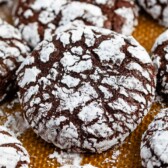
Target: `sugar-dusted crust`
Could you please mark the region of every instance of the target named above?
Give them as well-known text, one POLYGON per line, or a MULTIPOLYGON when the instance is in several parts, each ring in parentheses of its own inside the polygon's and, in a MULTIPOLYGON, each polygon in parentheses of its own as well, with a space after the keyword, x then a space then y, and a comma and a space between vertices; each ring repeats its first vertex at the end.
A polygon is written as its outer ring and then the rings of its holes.
POLYGON ((29 50, 29 48, 28 48, 23 40, 19 31, 11 25, 10 25, 6 22, 0 19, 0 101, 4 100, 4 99, 8 94, 10 92, 14 89, 15 85, 15 78, 16 80, 15 72, 18 67, 22 61, 23 61, 26 56, 26 55, 29 50))
POLYGON ((154 19, 158 20, 159 24, 164 25, 162 26, 168 27, 168 1, 166 0, 138 0, 140 5, 142 6, 145 11, 151 15, 154 19))
POLYGON ((152 52, 152 56, 154 64, 157 70, 157 89, 158 93, 162 95, 166 98, 168 98, 168 30, 167 30, 161 34, 156 40, 154 46, 153 44, 152 52))
POLYGON ((22 143, 18 140, 4 127, 0 126, 0 167, 3 168, 28 168, 28 165, 30 162, 29 156, 26 150, 22 145, 22 143))
POLYGON ((64 25, 70 22, 75 20, 79 20, 83 21, 86 25, 92 25, 100 27, 105 27, 127 35, 129 35, 133 32, 134 28, 137 24, 138 11, 133 1, 123 0, 116 0, 118 1, 112 0, 72 0, 50 0, 46 1, 36 0, 19 0, 18 6, 16 10, 14 20, 15 24, 21 31, 25 40, 28 41, 30 46, 34 47, 42 40, 46 37, 50 36, 59 26, 64 25))
POLYGON ((27 58, 18 71, 18 80, 20 101, 25 113, 26 118, 35 132, 48 142, 51 142, 60 148, 72 151, 85 152, 102 152, 121 142, 135 129, 142 119, 147 113, 151 105, 153 99, 155 88, 155 79, 154 68, 151 60, 145 49, 138 44, 132 37, 127 37, 105 29, 88 26, 81 26, 80 22, 76 22, 63 27, 59 28, 56 35, 51 39, 46 40, 39 44, 29 57, 27 58))
POLYGON ((142 165, 146 168, 167 168, 168 166, 168 109, 162 109, 152 122, 148 127, 147 131, 143 134, 142 138, 141 147, 141 153, 142 165))

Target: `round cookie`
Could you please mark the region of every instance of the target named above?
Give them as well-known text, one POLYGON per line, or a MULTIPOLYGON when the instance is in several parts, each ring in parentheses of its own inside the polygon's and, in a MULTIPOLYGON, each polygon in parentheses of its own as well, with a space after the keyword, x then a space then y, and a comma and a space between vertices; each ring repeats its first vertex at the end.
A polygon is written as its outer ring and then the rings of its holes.
POLYGON ((166 109, 162 109, 160 113, 156 116, 152 122, 148 127, 147 131, 143 134, 142 138, 141 147, 141 155, 142 163, 143 167, 148 168, 167 168, 168 166, 168 123, 168 108, 166 109))
POLYGON ((28 164, 30 163, 29 155, 26 150, 22 145, 22 143, 18 140, 4 127, 0 126, 0 167, 3 168, 28 168, 28 164))
POLYGON ((167 97, 168 95, 168 30, 164 32, 156 39, 154 46, 153 44, 152 53, 152 58, 155 66, 157 70, 157 92, 162 95, 164 96, 162 97, 167 97))
POLYGON ((138 10, 133 1, 123 0, 107 0, 103 1, 97 0, 80 0, 82 1, 76 0, 50 0, 46 1, 36 0, 19 0, 15 14, 14 20, 15 26, 17 26, 21 31, 25 40, 28 42, 31 47, 35 47, 39 42, 54 33, 57 27, 64 25, 72 21, 76 20, 80 20, 84 23, 88 25, 92 25, 100 27, 105 27, 124 34, 129 35, 131 34, 137 24, 137 20, 138 10))
POLYGON ((25 58, 27 53, 29 50, 29 48, 28 48, 23 40, 19 31, 11 25, 10 25, 6 22, 0 19, 0 101, 4 100, 5 97, 14 90, 15 90, 15 83, 16 77, 15 72, 20 64, 24 59, 25 58))
POLYGON ((139 3, 142 8, 149 14, 154 18, 152 19, 154 19, 158 20, 159 24, 164 25, 162 26, 168 27, 168 1, 166 0, 138 0, 139 3))
POLYGON ((20 102, 22 107, 25 112, 25 116, 34 131, 45 140, 52 143, 61 149, 65 149, 70 151, 85 152, 96 152, 100 153, 123 141, 137 126, 141 121, 143 117, 147 114, 153 100, 155 88, 155 77, 153 64, 147 52, 133 38, 118 34, 107 29, 81 25, 78 21, 64 27, 57 29, 57 34, 51 39, 45 40, 39 44, 29 57, 22 63, 18 71, 18 80, 20 102))

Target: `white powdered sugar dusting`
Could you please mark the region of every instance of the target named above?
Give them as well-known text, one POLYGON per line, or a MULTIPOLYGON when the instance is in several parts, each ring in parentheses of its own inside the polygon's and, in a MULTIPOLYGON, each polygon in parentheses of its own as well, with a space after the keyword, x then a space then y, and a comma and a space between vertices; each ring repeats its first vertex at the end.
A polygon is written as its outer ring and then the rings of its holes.
POLYGON ((47 2, 38 0, 31 2, 27 0, 20 0, 15 16, 15 24, 21 31, 25 40, 28 42, 31 47, 35 47, 38 43, 50 36, 55 32, 57 28, 68 24, 73 21, 81 21, 81 24, 92 25, 99 27, 106 27, 110 29, 117 29, 113 31, 120 32, 124 34, 129 35, 133 32, 134 28, 137 24, 138 10, 133 2, 126 1, 126 4, 118 8, 118 2, 113 1, 109 0, 97 0, 94 2, 90 1, 84 2, 69 0, 48 0, 47 2), (123 23, 121 28, 115 25, 119 21, 114 19, 113 13, 115 13, 123 23), (108 10, 102 10, 105 8, 108 10))
POLYGON ((91 23, 96 26, 101 27, 103 27, 104 23, 104 22, 106 19, 106 18, 103 14, 100 8, 94 5, 86 3, 76 2, 72 2, 62 8, 62 17, 60 23, 59 21, 59 25, 65 25, 70 22, 74 20, 76 20, 76 18, 81 18, 81 21, 84 20, 91 23))
POLYGON ((151 63, 151 60, 148 54, 144 48, 142 47, 138 47, 138 51, 136 48, 137 47, 133 47, 131 45, 128 49, 128 50, 132 55, 133 56, 139 59, 144 63, 151 63), (139 58, 136 56, 141 55, 139 58))
POLYGON ((21 35, 17 29, 10 25, 6 22, 0 19, 0 26, 1 30, 0 33, 0 37, 8 39, 6 38, 12 38, 21 39, 21 35))
POLYGON ((115 9, 115 13, 121 16, 125 19, 125 23, 122 28, 121 32, 126 35, 130 35, 133 31, 134 30, 134 26, 136 26, 138 24, 137 21, 134 20, 135 16, 133 15, 135 15, 133 10, 130 8, 129 8, 124 7, 120 8, 116 10, 115 9))
POLYGON ((57 161, 61 166, 58 168, 97 168, 95 167, 90 164, 81 165, 82 158, 79 154, 75 153, 67 153, 62 151, 60 152, 54 151, 54 153, 49 155, 49 158, 52 159, 57 159, 57 161))
POLYGON ((106 159, 102 162, 103 166, 104 164, 108 164, 112 165, 113 168, 117 168, 116 165, 118 163, 118 159, 121 153, 121 152, 118 148, 114 148, 113 152, 110 158, 104 158, 106 159))
POLYGON ((41 51, 40 58, 42 62, 46 62, 50 60, 49 59, 50 54, 54 52, 55 48, 55 47, 51 42, 49 46, 47 42, 47 47, 44 42, 43 44, 43 50, 41 51))
POLYGON ((159 24, 164 25, 162 26, 168 27, 168 5, 167 0, 138 0, 139 3, 147 13, 149 13, 154 19, 158 20, 159 24))
POLYGON ((20 83, 18 84, 23 87, 27 84, 32 83, 30 82, 35 82, 38 75, 41 71, 35 67, 30 68, 32 69, 27 69, 24 76, 23 77, 22 81, 24 82, 20 83))
POLYGON ((159 36, 156 40, 152 48, 152 53, 156 48, 157 47, 163 43, 164 41, 168 40, 168 30, 165 31, 160 35, 159 36))
POLYGON ((92 102, 91 104, 85 107, 83 107, 81 111, 78 115, 81 120, 86 122, 90 122, 95 119, 97 118, 97 116, 103 117, 102 116, 102 114, 105 112, 101 109, 101 105, 100 107, 96 102, 92 102), (91 111, 91 113, 88 113, 88 111, 91 111))
POLYGON ((161 34, 156 40, 153 46, 152 50, 152 54, 153 62, 155 66, 157 75, 158 76, 157 85, 159 89, 158 88, 158 92, 162 93, 163 94, 168 94, 168 85, 167 81, 168 77, 167 73, 168 71, 168 44, 167 46, 168 38, 168 30, 167 30, 161 34))
POLYGON ((18 110, 17 109, 12 112, 14 113, 9 113, 8 110, 13 110, 15 106, 16 107, 19 103, 19 102, 18 98, 16 98, 14 99, 6 105, 6 104, 1 107, 0 112, 0 118, 2 118, 3 119, 1 123, 1 125, 7 128, 14 133, 16 137, 19 137, 27 131, 30 127, 23 115, 23 112, 18 110))
MULTIPOLYGON (((18 30, 6 22, 0 19, 0 36, 2 39, 0 41, 1 48, 0 49, 0 57, 4 59, 9 57, 9 60, 11 56, 15 57, 15 60, 18 62, 22 62, 24 60, 24 56, 23 58, 22 54, 26 54, 29 49, 19 40, 22 40, 21 34, 20 34, 19 30, 18 30), (15 42, 14 43, 13 47, 11 44, 10 46, 10 39, 12 39, 11 41, 15 42), (3 39, 5 40, 2 40, 3 39)), ((11 64, 13 65, 12 66, 15 66, 14 63, 12 63, 10 62, 10 66, 8 67, 11 67, 11 64)), ((8 64, 9 61, 5 63, 8 65, 8 64)))
POLYGON ((7 118, 6 122, 2 125, 9 129, 13 132, 14 132, 16 137, 18 137, 22 135, 29 127, 30 129, 29 123, 28 125, 27 120, 24 119, 22 112, 15 112, 14 114, 10 115, 7 116, 7 118))
POLYGON ((22 162, 20 166, 23 168, 28 168, 28 163, 30 162, 28 153, 27 152, 23 147, 20 141, 15 138, 12 134, 12 133, 8 131, 5 127, 0 126, 0 159, 1 157, 0 167, 10 168, 14 168, 17 167, 18 163, 21 162, 22 162))
POLYGON ((168 158, 168 131, 164 131, 156 133, 152 139, 151 140, 151 147, 157 156, 160 156, 160 158, 163 162, 167 162, 168 158))
POLYGON ((152 62, 146 51, 131 37, 124 36, 105 29, 91 26, 79 25, 77 21, 58 30, 56 35, 51 40, 40 43, 33 53, 23 63, 18 72, 18 82, 20 89, 19 93, 20 101, 26 113, 26 117, 37 134, 38 134, 45 140, 52 143, 62 149, 66 149, 72 151, 88 151, 101 153, 122 141, 137 127, 137 123, 140 123, 141 119, 147 114, 153 100, 155 84, 154 67, 152 70, 152 62), (52 50, 52 59, 49 55, 51 50, 43 50, 48 47, 55 46, 52 50), (62 45, 61 51, 56 44, 62 45), (43 54, 47 56, 47 59, 44 59, 43 54))
MULTIPOLYGON (((84 61, 79 61, 81 58, 79 56, 74 54, 73 56, 71 53, 67 52, 68 53, 64 53, 64 57, 60 60, 62 64, 65 68, 68 71, 72 71, 77 72, 79 73, 92 68, 92 62, 89 55, 87 56, 89 58, 82 60, 84 61)), ((83 58, 87 57, 86 56, 87 55, 83 55, 83 58)))
POLYGON ((75 78, 70 76, 71 75, 64 75, 62 81, 61 82, 65 84, 70 88, 71 87, 75 87, 79 84, 80 80, 80 79, 75 78))
POLYGON ((62 164, 60 165, 70 164, 75 165, 79 165, 81 163, 82 159, 82 158, 79 154, 75 153, 68 153, 61 151, 60 153, 56 151, 54 151, 54 153, 49 155, 49 158, 52 159, 56 158, 58 163, 62 164))
POLYGON ((38 32, 38 24, 36 23, 29 23, 28 25, 20 26, 20 29, 23 29, 22 32, 23 37, 29 44, 30 45, 35 47, 40 41, 40 36, 38 32))
POLYGON ((60 99, 61 100, 57 110, 59 111, 62 110, 68 110, 72 111, 80 105, 84 104, 89 101, 95 99, 93 98, 97 98, 98 96, 94 88, 88 83, 87 83, 80 87, 80 88, 78 92, 73 93, 73 90, 65 89, 67 88, 62 88, 62 89, 55 85, 55 87, 56 91, 53 90, 52 94, 56 96, 56 98, 60 99), (70 92, 69 93, 69 94, 66 93, 70 92))
POLYGON ((165 167, 166 166, 163 166, 168 164, 168 133, 167 129, 168 127, 167 123, 168 117, 168 109, 162 109, 159 114, 157 114, 152 122, 148 127, 147 131, 143 134, 142 138, 141 147, 141 151, 142 165, 149 168, 153 168, 157 166, 161 167, 165 167))
POLYGON ((118 61, 120 65, 125 58, 125 54, 123 53, 121 53, 121 47, 125 44, 124 39, 119 37, 120 38, 116 38, 104 41, 100 44, 98 48, 93 50, 96 54, 98 54, 99 57, 102 62, 105 61, 110 61, 110 60, 115 63, 118 61))
POLYGON ((24 59, 29 51, 29 49, 26 45, 21 36, 21 34, 18 29, 17 29, 11 25, 1 19, 0 20, 0 63, 1 61, 0 70, 0 77, 1 87, 0 91, 1 93, 0 97, 0 101, 4 100, 4 99, 15 84, 11 83, 16 78, 14 75, 16 70, 20 64, 24 59))

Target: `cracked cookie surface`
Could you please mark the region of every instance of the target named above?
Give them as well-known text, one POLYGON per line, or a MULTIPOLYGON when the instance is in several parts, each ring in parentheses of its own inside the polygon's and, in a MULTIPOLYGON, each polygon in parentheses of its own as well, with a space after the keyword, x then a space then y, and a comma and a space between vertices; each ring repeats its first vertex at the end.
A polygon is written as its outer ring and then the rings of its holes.
POLYGON ((80 23, 76 22, 57 29, 57 34, 51 39, 45 40, 36 47, 36 48, 20 67, 18 71, 18 75, 19 95, 21 104, 25 112, 25 115, 33 130, 45 140, 54 144, 59 148, 71 151, 84 152, 96 152, 100 153, 123 141, 137 126, 141 122, 142 118, 146 115, 151 105, 153 99, 155 88, 155 79, 154 68, 151 60, 144 48, 139 45, 132 37, 128 37, 111 31, 106 29, 89 26, 81 26, 80 23))
POLYGON ((158 20, 159 24, 164 25, 162 26, 168 27, 168 1, 166 0, 138 0, 140 5, 144 8, 143 9, 155 19, 158 20))
POLYGON ((18 140, 4 127, 0 126, 0 167, 3 168, 28 168, 28 165, 30 162, 29 156, 26 150, 22 145, 22 143, 18 140))
POLYGON ((152 58, 155 66, 157 70, 157 92, 164 97, 165 97, 165 101, 167 97, 168 99, 168 30, 167 30, 161 34, 156 40, 154 46, 153 44, 152 53, 152 58))
POLYGON ((11 25, 4 21, 0 19, 0 101, 4 100, 8 94, 14 90, 15 90, 15 78, 16 80, 15 72, 18 67, 22 61, 23 61, 26 56, 26 55, 29 50, 29 49, 24 42, 19 31, 11 25))
POLYGON ((142 165, 147 168, 167 168, 168 166, 168 108, 166 109, 162 109, 152 122, 148 127, 147 131, 143 134, 141 145, 141 153, 142 165))
POLYGON ((92 0, 50 0, 46 1, 36 0, 19 0, 18 6, 16 10, 14 20, 15 24, 21 31, 25 40, 28 42, 31 47, 35 47, 38 43, 46 37, 55 32, 58 27, 66 24, 72 21, 77 20, 83 21, 84 24, 108 28, 113 30, 127 35, 131 34, 137 24, 138 10, 133 1, 123 0, 92 0))

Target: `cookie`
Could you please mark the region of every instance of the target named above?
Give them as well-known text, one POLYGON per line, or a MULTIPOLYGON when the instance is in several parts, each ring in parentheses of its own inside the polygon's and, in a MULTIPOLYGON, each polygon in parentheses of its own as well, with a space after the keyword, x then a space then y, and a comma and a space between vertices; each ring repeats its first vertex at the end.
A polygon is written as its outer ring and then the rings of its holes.
POLYGON ((50 39, 42 41, 32 53, 21 65, 18 71, 19 96, 21 105, 25 113, 25 117, 35 132, 45 140, 52 143, 62 149, 75 152, 96 152, 100 153, 123 141, 137 126, 141 122, 142 118, 146 115, 152 103, 155 89, 155 79, 154 68, 151 60, 144 48, 139 45, 133 38, 118 34, 110 30, 91 26, 83 26, 78 22, 76 22, 57 29, 57 34, 50 39))
POLYGON ((17 26, 21 31, 25 40, 28 42, 31 47, 35 47, 39 42, 54 33, 57 27, 64 25, 72 21, 77 20, 81 20, 84 24, 97 26, 100 27, 105 27, 124 34, 129 35, 131 34, 137 24, 138 10, 133 1, 123 0, 108 0, 104 1, 94 0, 80 0, 82 1, 76 0, 51 0, 47 1, 35 0, 19 0, 15 14, 14 20, 15 26, 17 26))
POLYGON ((155 66, 157 70, 157 92, 164 97, 168 97, 168 30, 164 32, 156 39, 154 46, 153 44, 152 53, 152 58, 155 66))
POLYGON ((141 147, 141 155, 142 163, 143 167, 148 168, 167 168, 168 166, 168 124, 167 126, 168 120, 168 108, 166 109, 162 109, 158 115, 156 116, 152 122, 148 127, 147 131, 143 134, 142 138, 141 147))
POLYGON ((6 22, 0 19, 0 87, 0 101, 4 100, 5 97, 10 94, 11 96, 11 92, 15 90, 15 82, 16 78, 15 73, 16 70, 20 64, 24 59, 25 58, 27 53, 29 50, 22 38, 20 33, 19 30, 18 30, 11 25, 10 25, 6 22))
POLYGON ((168 1, 166 0, 138 0, 138 1, 140 5, 148 14, 152 16, 152 18, 158 21, 159 23, 160 24, 166 27, 168 27, 168 1))
POLYGON ((28 168, 28 164, 30 163, 29 155, 25 148, 23 147, 21 142, 13 136, 11 132, 10 132, 4 127, 0 126, 0 167, 3 168, 28 168))

